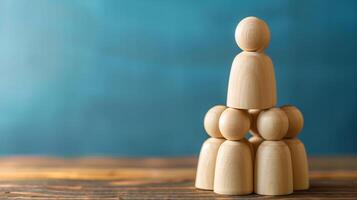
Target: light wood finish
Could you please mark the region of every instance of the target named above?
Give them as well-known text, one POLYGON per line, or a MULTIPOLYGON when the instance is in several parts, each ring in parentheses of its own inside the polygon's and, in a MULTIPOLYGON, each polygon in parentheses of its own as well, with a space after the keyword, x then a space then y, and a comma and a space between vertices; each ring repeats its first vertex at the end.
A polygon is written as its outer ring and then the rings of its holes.
POLYGON ((264 141, 259 147, 256 154, 255 163, 255 182, 254 189, 257 194, 266 195, 282 195, 291 194, 293 191, 293 179, 292 164, 290 152, 288 146, 282 141, 264 141))
POLYGON ((248 144, 244 142, 240 141, 232 141, 226 140, 221 146, 218 152, 216 164, 214 184, 214 192, 219 194, 232 195, 244 195, 249 194, 253 192, 253 171, 251 150, 248 144))
POLYGON ((250 148, 252 157, 252 161, 253 165, 252 165, 254 168, 254 163, 255 151, 253 146, 249 141, 248 139, 244 138, 241 140, 239 140, 247 144, 250 148))
POLYGON ((298 139, 294 138, 295 139, 285 139, 284 142, 286 143, 290 150, 292 160, 293 178, 293 186, 294 190, 305 190, 309 188, 309 182, 308 165, 307 156, 305 148, 303 143, 298 139))
POLYGON ((196 188, 208 190, 213 190, 213 185, 215 169, 217 153, 220 146, 225 140, 224 139, 210 138, 209 138, 202 145, 199 157, 197 168, 195 186, 196 188))
POLYGON ((250 120, 248 112, 246 110, 242 110, 231 108, 227 108, 227 109, 223 111, 219 120, 219 128, 221 133, 223 137, 229 140, 241 140, 246 134, 249 130, 250 126, 250 120))
POLYGON ((226 108, 226 106, 222 105, 218 105, 214 106, 210 109, 208 111, 205 116, 204 121, 204 127, 208 135, 215 138, 223 138, 219 129, 219 119, 222 113, 226 108))
POLYGON ((264 196, 253 194, 246 196, 224 196, 216 194, 212 191, 199 190, 194 187, 195 175, 197 164, 197 157, 185 157, 159 158, 151 157, 143 158, 83 157, 64 158, 60 157, 0 157, 0 199, 19 200, 39 199, 46 200, 76 200, 85 199, 116 200, 171 199, 187 200, 206 199, 235 200, 247 199, 251 200, 258 199, 297 199, 301 200, 312 199, 316 200, 325 199, 336 199, 353 200, 357 199, 357 157, 349 156, 326 156, 320 157, 309 157, 311 186, 309 190, 297 191, 288 196, 264 196))
POLYGON ((256 17, 247 17, 242 20, 239 23, 236 29, 235 34, 235 38, 238 45, 242 50, 247 51, 260 51, 268 47, 270 39, 270 32, 267 24, 262 20, 256 17))
POLYGON ((232 64, 229 79, 227 97, 227 106, 232 108, 243 109, 264 109, 272 107, 276 105, 276 84, 273 64, 271 60, 268 56, 263 53, 249 52, 242 52, 236 56, 232 64))
POLYGON ((281 107, 281 109, 284 111, 288 118, 289 122, 289 127, 286 135, 284 136, 287 138, 293 138, 297 136, 301 131, 303 127, 304 123, 304 119, 302 114, 300 110, 296 107, 291 105, 286 105, 281 107))
POLYGON ((285 113, 285 112, 278 108, 271 108, 271 109, 264 111, 261 112, 258 117, 257 124, 258 130, 261 136, 266 140, 279 140, 283 138, 285 136, 288 129, 289 123, 288 119, 285 113))
POLYGON ((250 118, 251 123, 250 124, 250 133, 254 136, 260 136, 260 135, 257 128, 257 120, 259 113, 263 110, 255 109, 252 109, 248 110, 248 111, 250 118))
POLYGON ((249 138, 249 142, 250 142, 253 148, 254 154, 255 155, 257 150, 259 146, 264 140, 262 137, 257 136, 253 136, 249 138))

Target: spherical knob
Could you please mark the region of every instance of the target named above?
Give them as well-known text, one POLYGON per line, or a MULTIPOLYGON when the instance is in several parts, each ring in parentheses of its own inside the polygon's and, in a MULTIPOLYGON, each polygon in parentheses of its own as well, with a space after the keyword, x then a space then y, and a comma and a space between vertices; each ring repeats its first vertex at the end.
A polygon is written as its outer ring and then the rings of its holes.
POLYGON ((302 114, 298 108, 294 106, 290 105, 286 105, 281 107, 281 109, 284 111, 288 118, 289 123, 289 127, 287 133, 285 137, 287 138, 291 138, 296 137, 301 130, 302 130, 304 123, 304 119, 302 114))
POLYGON ((208 135, 215 138, 223 138, 223 137, 219 129, 219 120, 222 113, 226 108, 226 106, 221 105, 217 105, 208 110, 208 111, 205 116, 204 121, 204 127, 208 135))
POLYGON ((263 50, 263 49, 268 47, 270 39, 270 33, 268 25, 262 20, 256 17, 247 17, 242 20, 239 23, 236 29, 235 34, 235 39, 238 45, 242 50, 247 51, 258 51, 263 50))
POLYGON ((245 134, 249 131, 250 125, 250 120, 248 112, 244 110, 235 109, 231 108, 227 108, 222 114, 219 120, 219 128, 224 138, 228 139, 229 140, 240 140, 244 138, 245 134))
POLYGON ((260 134, 264 139, 269 140, 281 140, 286 134, 288 130, 289 123, 288 118, 285 113, 285 112, 278 108, 271 108, 271 109, 264 111, 261 112, 258 117, 257 123, 257 127, 260 134))

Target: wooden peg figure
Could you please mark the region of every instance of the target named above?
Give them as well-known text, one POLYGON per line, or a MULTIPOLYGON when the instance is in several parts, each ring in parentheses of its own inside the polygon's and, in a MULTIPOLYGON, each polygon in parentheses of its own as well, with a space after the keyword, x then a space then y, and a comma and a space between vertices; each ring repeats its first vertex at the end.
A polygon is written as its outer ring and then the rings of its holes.
POLYGON ((287 116, 289 121, 289 129, 284 141, 288 146, 290 150, 291 154, 292 161, 293 175, 293 184, 294 190, 304 190, 309 188, 309 184, 308 163, 307 156, 305 148, 303 143, 296 137, 302 129, 304 122, 303 115, 297 107, 289 105, 281 106, 281 108, 287 116))
POLYGON ((256 153, 255 164, 255 176, 254 189, 257 194, 268 195, 285 195, 293 192, 293 176, 291 156, 288 146, 282 141, 277 141, 282 139, 287 132, 289 123, 287 117, 283 111, 278 108, 272 108, 266 111, 263 111, 259 114, 257 124, 258 129, 263 138, 267 140, 260 144, 256 153))
POLYGON ((219 129, 219 120, 222 113, 226 108, 225 106, 221 105, 216 105, 210 109, 206 114, 204 120, 204 127, 208 135, 210 135, 212 138, 207 139, 202 145, 199 157, 196 175, 195 187, 199 189, 209 190, 213 190, 213 185, 214 177, 216 162, 216 158, 220 145, 225 141, 219 129))
POLYGON ((229 79, 227 97, 227 106, 232 108, 243 109, 265 109, 270 108, 276 105, 276 88, 274 68, 273 63, 269 57, 262 52, 268 46, 270 39, 270 33, 267 24, 262 20, 255 17, 247 17, 240 22, 236 28, 235 37, 238 45, 243 51, 234 58, 231 69, 229 79))
POLYGON ((219 121, 219 128, 224 138, 228 139, 220 146, 217 156, 214 180, 214 192, 219 194, 232 195, 243 195, 253 193, 253 150, 249 142, 244 137, 249 130, 250 126, 250 121, 248 112, 245 110, 240 110, 232 108, 227 108, 222 114, 219 121))

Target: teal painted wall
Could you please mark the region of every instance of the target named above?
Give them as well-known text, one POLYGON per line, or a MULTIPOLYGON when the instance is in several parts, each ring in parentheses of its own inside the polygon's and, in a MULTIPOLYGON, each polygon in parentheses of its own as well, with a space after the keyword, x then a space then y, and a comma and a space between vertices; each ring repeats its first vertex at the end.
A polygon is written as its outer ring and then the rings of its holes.
POLYGON ((78 0, 64 1, 16 1, 0 1, 0 154, 36 154, 81 155, 103 154, 112 155, 188 155, 198 153, 201 144, 207 136, 202 127, 203 116, 212 105, 225 103, 228 78, 231 63, 235 55, 241 51, 234 42, 234 29, 242 18, 253 15, 263 18, 269 24, 272 35, 271 45, 267 51, 275 65, 279 104, 294 104, 301 108, 305 116, 305 127, 300 136, 310 154, 357 153, 356 115, 357 109, 357 61, 356 57, 357 41, 357 1, 318 0, 314 1, 227 1, 169 1, 163 0, 143 1, 82 1, 78 0))

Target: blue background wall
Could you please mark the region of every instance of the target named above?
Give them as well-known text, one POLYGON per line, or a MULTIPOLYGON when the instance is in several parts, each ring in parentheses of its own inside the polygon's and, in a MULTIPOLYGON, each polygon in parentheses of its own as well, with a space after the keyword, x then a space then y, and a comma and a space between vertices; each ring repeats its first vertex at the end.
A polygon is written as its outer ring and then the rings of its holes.
POLYGON ((169 1, 165 0, 149 1, 0 1, 0 154, 38 154, 83 155, 101 154, 116 155, 188 155, 198 153, 201 144, 207 136, 202 127, 203 116, 212 105, 225 103, 228 78, 231 63, 235 55, 241 51, 234 42, 234 30, 240 19, 252 15, 263 18, 269 24, 272 35, 271 45, 267 51, 275 65, 279 104, 294 104, 301 108, 305 116, 305 127, 300 136, 310 154, 357 153, 356 115, 357 109, 357 61, 356 57, 357 41, 357 1, 276 1, 169 1))

